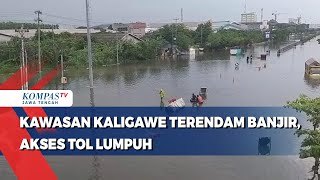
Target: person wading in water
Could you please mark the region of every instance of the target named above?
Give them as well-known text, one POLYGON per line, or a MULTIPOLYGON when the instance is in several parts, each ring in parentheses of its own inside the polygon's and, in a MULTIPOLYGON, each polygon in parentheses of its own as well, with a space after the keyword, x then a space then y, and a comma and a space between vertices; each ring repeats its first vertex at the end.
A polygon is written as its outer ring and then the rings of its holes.
POLYGON ((159 95, 160 94, 161 101, 162 103, 164 96, 165 98, 165 94, 163 90, 163 89, 160 89, 159 95))

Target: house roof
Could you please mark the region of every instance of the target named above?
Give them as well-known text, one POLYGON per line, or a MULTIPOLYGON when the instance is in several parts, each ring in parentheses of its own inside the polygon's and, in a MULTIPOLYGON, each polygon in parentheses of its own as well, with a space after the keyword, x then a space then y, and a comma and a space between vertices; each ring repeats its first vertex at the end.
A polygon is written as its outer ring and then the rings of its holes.
POLYGON ((131 23, 129 24, 129 28, 133 29, 137 29, 146 28, 147 27, 146 23, 141 22, 137 22, 135 23, 131 23))
POLYGON ((306 65, 320 65, 320 63, 316 60, 313 58, 310 59, 306 61, 306 65))
POLYGON ((122 39, 126 36, 130 36, 135 39, 141 42, 142 41, 144 41, 142 39, 130 33, 126 34, 126 35, 122 37, 122 39))
POLYGON ((245 26, 247 25, 241 25, 234 23, 230 23, 232 24, 227 24, 221 27, 221 28, 225 28, 230 27, 240 30, 244 30, 247 28, 245 26))
POLYGON ((118 32, 116 33, 109 33, 103 32, 105 33, 96 33, 92 34, 92 37, 97 40, 105 41, 110 42, 116 41, 122 39, 125 35, 125 33, 118 32))
POLYGON ((241 24, 250 25, 262 25, 264 23, 260 22, 245 22, 241 24))
POLYGON ((1 36, 12 37, 10 38, 14 37, 14 36, 6 34, 0 33, 1 36))
MULTIPOLYGON (((99 32, 101 33, 93 33, 92 36, 96 41, 103 42, 114 42, 119 40, 123 40, 126 36, 129 36, 137 40, 138 41, 143 41, 142 39, 132 34, 128 33, 116 32, 118 33, 103 32, 99 32)), ((77 34, 77 35, 85 37, 85 34, 77 34)))

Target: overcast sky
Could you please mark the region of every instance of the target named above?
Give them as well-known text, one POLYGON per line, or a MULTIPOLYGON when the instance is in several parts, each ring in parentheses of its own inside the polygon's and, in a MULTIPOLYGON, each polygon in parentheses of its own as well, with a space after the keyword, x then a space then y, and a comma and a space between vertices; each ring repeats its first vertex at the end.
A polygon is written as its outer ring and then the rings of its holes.
MULTIPOLYGON (((90 0, 92 24, 96 24, 118 22, 128 22, 143 21, 148 23, 155 22, 172 22, 174 18, 180 18, 180 9, 184 8, 184 21, 203 21, 211 19, 212 21, 226 20, 240 21, 240 14, 244 12, 245 0, 90 0)), ((68 25, 80 25, 85 24, 85 0, 0 0, 1 4, 0 9, 0 20, 25 21, 31 21, 35 18, 34 11, 38 9, 44 12, 42 18, 45 23, 60 23, 68 25)), ((302 14, 302 22, 313 23, 320 23, 320 15, 319 10, 320 4, 320 0, 247 0, 247 12, 256 12, 260 21, 261 16, 261 8, 264 8, 264 19, 273 19, 272 12, 277 11, 284 14, 279 15, 278 20, 282 22, 288 22, 288 18, 295 18, 302 14)))

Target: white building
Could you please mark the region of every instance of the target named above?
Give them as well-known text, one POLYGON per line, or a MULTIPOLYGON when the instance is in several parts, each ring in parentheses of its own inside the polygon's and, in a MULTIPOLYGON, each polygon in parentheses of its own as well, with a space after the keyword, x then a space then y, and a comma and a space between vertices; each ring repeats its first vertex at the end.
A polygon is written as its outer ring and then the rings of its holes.
POLYGON ((254 13, 243 13, 245 14, 241 14, 241 23, 252 23, 257 22, 257 15, 254 13))
POLYGON ((260 25, 260 30, 268 30, 269 28, 268 21, 266 20, 265 19, 262 23, 261 27, 260 25))
MULTIPOLYGON (((248 26, 245 24, 241 24, 236 22, 230 21, 210 21, 212 24, 212 30, 216 31, 224 29, 226 30, 230 29, 237 30, 248 30, 248 26)), ((170 25, 175 23, 153 23, 147 25, 146 32, 147 33, 153 32, 161 28, 166 25, 170 25)), ((206 21, 204 22, 183 22, 183 25, 188 29, 192 31, 194 31, 197 29, 200 24, 204 24, 208 22, 206 21)), ((179 24, 181 24, 180 22, 179 24)))
POLYGON ((239 30, 247 30, 248 28, 248 26, 244 24, 240 24, 232 21, 214 21, 216 22, 212 22, 212 29, 215 31, 223 29, 228 30, 228 29, 239 30))
POLYGON ((320 24, 309 24, 309 29, 320 29, 320 24))

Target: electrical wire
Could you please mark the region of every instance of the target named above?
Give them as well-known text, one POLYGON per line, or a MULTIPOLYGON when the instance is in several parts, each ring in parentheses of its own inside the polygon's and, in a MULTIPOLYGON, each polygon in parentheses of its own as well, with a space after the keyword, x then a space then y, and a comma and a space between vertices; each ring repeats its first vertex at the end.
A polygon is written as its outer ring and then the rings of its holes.
POLYGON ((3 12, 0 12, 0 16, 23 16, 30 15, 30 16, 34 14, 32 13, 28 13, 14 12, 7 13, 3 12))
POLYGON ((55 15, 44 13, 42 15, 50 17, 54 17, 55 18, 68 20, 75 21, 85 22, 85 20, 79 19, 68 17, 61 16, 55 15))
MULTIPOLYGON (((86 20, 84 19, 80 19, 69 17, 68 17, 57 15, 50 14, 46 13, 41 14, 48 17, 52 17, 54 18, 67 20, 72 21, 74 21, 86 23, 86 20)), ((98 24, 103 24, 106 22, 94 21, 90 21, 91 23, 98 24)))
MULTIPOLYGON (((76 27, 83 26, 85 27, 86 21, 85 19, 80 19, 69 17, 57 15, 46 13, 42 13, 43 16, 50 18, 54 18, 57 20, 49 20, 43 19, 43 24, 56 24, 60 25, 76 27), (70 22, 62 22, 58 20, 66 20, 70 22)), ((0 12, 0 21, 12 22, 19 23, 34 23, 34 20, 25 19, 27 20, 19 19, 15 19, 12 17, 19 17, 19 18, 23 16, 34 16, 34 14, 32 13, 6 13, 0 12), (9 18, 13 18, 11 19, 5 19, 1 20, 1 17, 9 18)), ((105 22, 93 21, 91 21, 91 23, 97 25, 101 24, 105 24, 105 22)))
POLYGON ((5 20, 5 22, 12 22, 19 23, 32 22, 34 23, 34 20, 30 20, 24 19, 26 20, 18 19, 12 19, 8 20, 5 20))
POLYGON ((64 23, 53 21, 43 21, 47 24, 52 24, 59 25, 70 26, 74 27, 85 26, 82 24, 76 24, 64 23))

